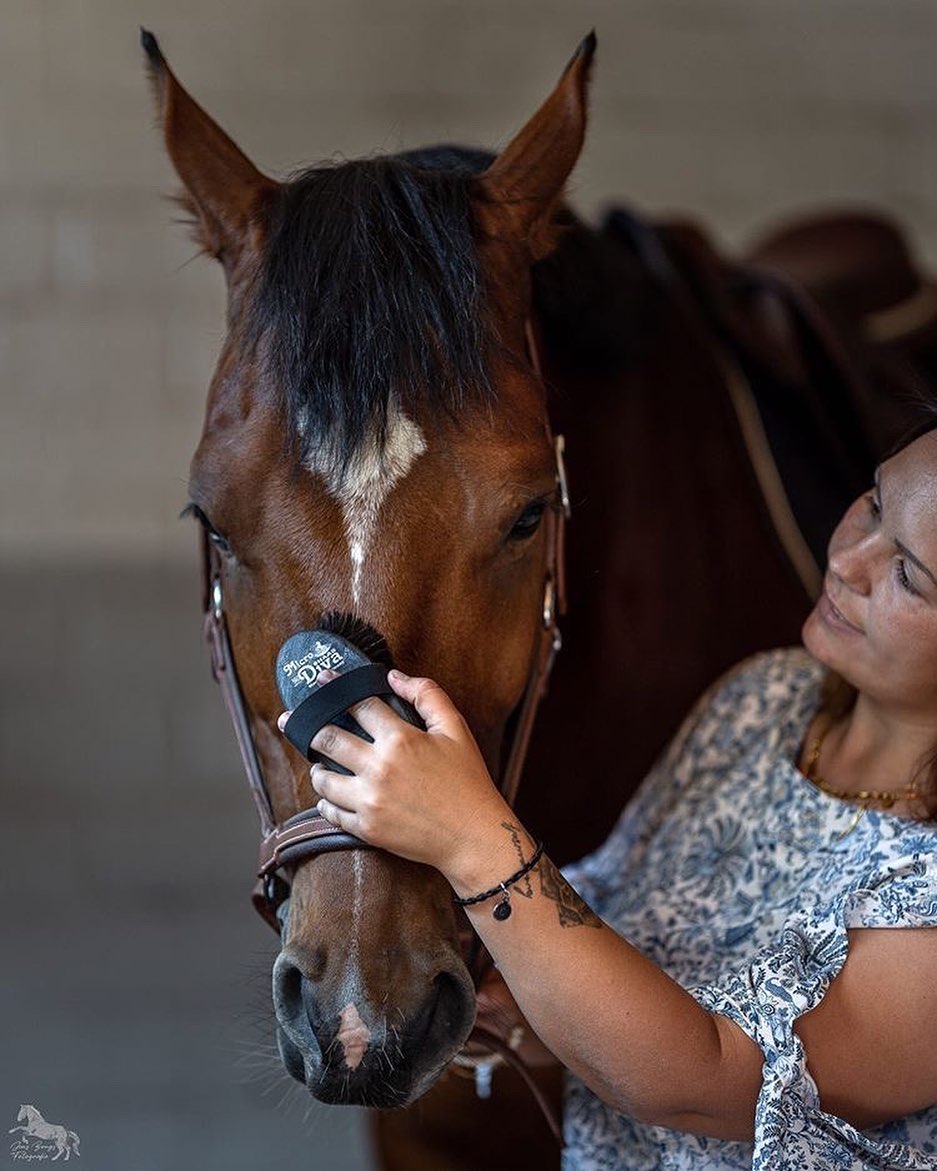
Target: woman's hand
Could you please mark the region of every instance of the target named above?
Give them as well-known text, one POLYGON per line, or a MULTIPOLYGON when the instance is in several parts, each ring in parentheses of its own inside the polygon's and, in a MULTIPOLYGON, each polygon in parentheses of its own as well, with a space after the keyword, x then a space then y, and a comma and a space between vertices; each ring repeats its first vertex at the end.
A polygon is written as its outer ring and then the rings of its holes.
POLYGON ((352 772, 348 777, 315 763, 310 770, 312 785, 320 797, 318 811, 332 823, 378 847, 438 868, 458 887, 460 875, 470 885, 474 880, 476 862, 486 856, 484 842, 494 834, 503 839, 502 822, 513 815, 495 787, 479 750, 465 722, 442 688, 432 681, 391 671, 388 680, 399 697, 413 704, 427 727, 424 732, 399 718, 388 705, 376 698, 364 701, 350 710, 352 715, 375 742, 371 743, 334 725, 324 726, 312 740, 311 747, 352 772))

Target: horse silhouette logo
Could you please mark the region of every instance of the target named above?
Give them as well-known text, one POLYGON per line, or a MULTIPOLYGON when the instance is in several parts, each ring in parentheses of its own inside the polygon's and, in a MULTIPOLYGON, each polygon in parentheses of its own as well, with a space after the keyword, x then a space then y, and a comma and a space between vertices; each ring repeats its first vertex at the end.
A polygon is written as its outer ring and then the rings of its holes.
POLYGON ((63 1126, 47 1122, 37 1108, 30 1104, 22 1104, 17 1117, 17 1125, 10 1129, 9 1134, 19 1133, 20 1137, 11 1143, 11 1157, 15 1160, 25 1160, 34 1161, 44 1159, 56 1160, 63 1156, 67 1162, 72 1153, 80 1157, 79 1135, 63 1126))

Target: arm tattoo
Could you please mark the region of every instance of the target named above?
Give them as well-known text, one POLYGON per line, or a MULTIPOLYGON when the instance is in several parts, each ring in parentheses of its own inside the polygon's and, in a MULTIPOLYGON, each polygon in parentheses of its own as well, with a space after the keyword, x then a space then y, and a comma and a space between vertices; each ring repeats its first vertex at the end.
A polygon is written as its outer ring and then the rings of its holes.
POLYGON ((565 927, 584 925, 594 927, 603 927, 603 921, 588 905, 562 875, 548 858, 543 857, 538 865, 541 893, 546 897, 556 902, 558 911, 560 926, 565 927))
MULTIPOLYGON (((565 927, 584 925, 600 928, 604 923, 565 879, 550 860, 543 856, 535 869, 540 874, 540 893, 557 904, 560 926, 565 927)), ((522 866, 527 862, 519 827, 511 823, 501 822, 502 826, 509 834, 522 866)), ((532 899, 534 893, 529 873, 521 881, 513 886, 513 892, 532 899)))
MULTIPOLYGON (((508 822, 500 823, 509 833, 522 867, 528 860, 524 852, 518 827, 508 822)), ((532 899, 534 891, 531 883, 530 872, 523 877, 520 883, 514 883, 513 892, 532 899)))

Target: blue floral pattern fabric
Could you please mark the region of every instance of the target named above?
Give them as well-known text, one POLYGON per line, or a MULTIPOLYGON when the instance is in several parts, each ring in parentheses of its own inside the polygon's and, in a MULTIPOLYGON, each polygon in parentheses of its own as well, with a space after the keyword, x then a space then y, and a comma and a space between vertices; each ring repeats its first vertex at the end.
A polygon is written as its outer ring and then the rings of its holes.
POLYGON ((937 1170, 937 1108, 863 1132, 823 1110, 793 1023, 817 1005, 847 957, 849 928, 937 926, 937 828, 870 809, 857 818, 857 807, 828 796, 807 781, 795 767, 806 730, 818 707, 824 669, 800 649, 763 653, 741 665, 702 698, 622 816, 607 842, 594 854, 564 871, 593 909, 709 1009, 735 1021, 759 1045, 765 1056, 763 1083, 757 1105, 754 1143, 721 1141, 642 1124, 614 1112, 570 1074, 566 1091, 564 1171, 737 1171, 937 1170))

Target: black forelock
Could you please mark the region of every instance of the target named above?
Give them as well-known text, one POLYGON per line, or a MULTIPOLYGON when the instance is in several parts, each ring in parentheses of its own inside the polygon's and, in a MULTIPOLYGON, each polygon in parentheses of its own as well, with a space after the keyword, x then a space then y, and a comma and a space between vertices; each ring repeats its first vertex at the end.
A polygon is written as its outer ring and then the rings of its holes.
POLYGON ((268 243, 256 294, 249 310, 248 337, 265 342, 260 351, 279 390, 302 458, 322 451, 342 470, 365 438, 375 434, 383 441, 390 411, 396 406, 455 416, 472 402, 488 402, 493 394, 486 361, 490 340, 473 229, 471 194, 473 179, 494 157, 483 152, 443 146, 388 156, 314 167, 299 173, 284 185, 272 213, 268 243))

